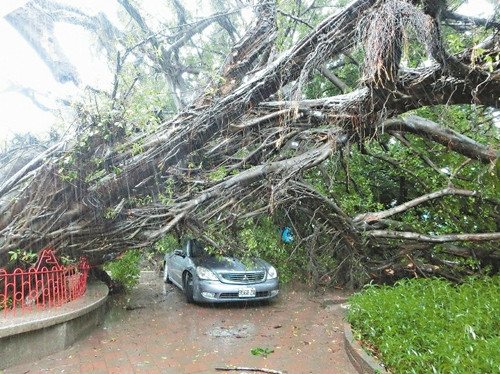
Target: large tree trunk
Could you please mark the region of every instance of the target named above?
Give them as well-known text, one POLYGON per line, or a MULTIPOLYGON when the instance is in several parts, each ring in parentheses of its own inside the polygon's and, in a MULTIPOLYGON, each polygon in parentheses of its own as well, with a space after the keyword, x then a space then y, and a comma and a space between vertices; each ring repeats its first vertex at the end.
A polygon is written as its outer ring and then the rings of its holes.
MULTIPOLYGON (((403 11, 409 9, 424 20, 424 25, 438 25, 439 21, 407 2, 366 0, 358 0, 336 14, 325 19, 305 37, 273 60, 269 60, 276 35, 275 5, 265 1, 259 8, 257 22, 238 43, 220 70, 221 77, 176 116, 151 134, 143 134, 130 138, 120 134, 119 118, 110 119, 107 124, 112 140, 105 141, 98 135, 82 134, 76 143, 54 145, 0 184, 0 265, 7 264, 7 252, 19 248, 39 249, 49 245, 73 255, 85 254, 96 264, 126 249, 149 246, 175 227, 193 227, 218 215, 221 225, 227 225, 250 212, 264 212, 284 202, 294 201, 299 212, 305 205, 307 212, 319 211, 318 219, 338 235, 337 250, 343 257, 354 256, 359 268, 356 274, 369 274, 368 265, 359 263, 366 254, 366 241, 401 239, 426 243, 456 241, 498 240, 499 233, 469 235, 462 233, 445 237, 435 237, 404 231, 396 232, 380 229, 379 225, 388 217, 411 207, 447 194, 474 195, 472 191, 459 191, 452 188, 421 197, 420 201, 411 201, 387 211, 368 213, 352 218, 345 215, 335 204, 300 181, 304 171, 318 165, 344 148, 387 131, 412 133, 448 146, 452 150, 484 163, 495 162, 499 152, 427 120, 414 117, 402 119, 399 115, 418 107, 445 104, 475 104, 499 108, 500 76, 497 64, 492 72, 478 61, 471 65, 468 51, 454 57, 442 53, 430 67, 409 70, 400 68, 402 30, 408 19, 403 11), (300 89, 313 71, 356 45, 360 27, 365 27, 367 56, 364 82, 352 93, 313 100, 302 100, 300 89), (297 92, 288 100, 280 100, 280 89, 297 81, 297 92), (305 144, 291 156, 280 155, 293 139, 305 144), (382 28, 384 19, 375 15, 393 9, 394 23, 382 28), (252 153, 244 157, 236 156, 240 149, 254 144, 252 153), (210 177, 222 166, 227 172, 220 178, 210 177), (401 8, 390 7, 395 3, 404 4, 401 8), (375 41, 370 33, 380 32, 375 41), (97 167, 92 160, 99 159, 97 167)), ((485 55, 499 53, 497 35, 485 55)), ((434 26, 432 44, 441 45, 438 26, 434 26)), ((132 12, 128 1, 120 2, 132 12)), ((164 58, 169 51, 161 49, 164 58)), ((153 38, 151 42, 157 46, 159 42, 153 38)), ((185 105, 177 100, 180 109, 185 105)))

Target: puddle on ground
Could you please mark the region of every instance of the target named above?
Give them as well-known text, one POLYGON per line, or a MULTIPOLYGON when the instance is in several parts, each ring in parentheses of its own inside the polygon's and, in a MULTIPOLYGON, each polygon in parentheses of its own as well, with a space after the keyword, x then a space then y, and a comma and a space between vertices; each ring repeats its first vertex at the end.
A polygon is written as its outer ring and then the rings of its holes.
POLYGON ((219 326, 213 327, 206 331, 205 335, 213 337, 230 338, 247 338, 255 334, 255 326, 251 324, 241 324, 236 326, 228 326, 230 327, 219 326))
POLYGON ((103 324, 104 329, 111 328, 117 324, 122 323, 130 317, 131 313, 137 312, 141 313, 145 309, 155 308, 159 307, 164 308, 169 306, 171 308, 175 298, 175 291, 172 286, 159 282, 157 274, 147 274, 149 278, 145 278, 141 273, 141 278, 139 286, 138 286, 128 293, 121 293, 108 296, 108 311, 103 324), (172 302, 168 302, 170 299, 172 302))
POLYGON ((107 313, 103 322, 103 327, 108 328, 116 324, 122 322, 126 318, 128 311, 123 307, 126 305, 126 301, 124 295, 111 295, 108 299, 108 309, 107 313))

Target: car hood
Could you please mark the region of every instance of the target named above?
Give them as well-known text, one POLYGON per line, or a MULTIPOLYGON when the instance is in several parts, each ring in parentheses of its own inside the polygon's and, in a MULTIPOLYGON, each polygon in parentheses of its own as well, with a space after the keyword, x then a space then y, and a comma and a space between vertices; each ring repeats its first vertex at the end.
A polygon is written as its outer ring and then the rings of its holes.
POLYGON ((261 259, 257 258, 252 259, 243 261, 232 257, 218 257, 209 256, 205 257, 193 259, 196 265, 205 267, 213 271, 266 271, 270 266, 268 263, 261 259))

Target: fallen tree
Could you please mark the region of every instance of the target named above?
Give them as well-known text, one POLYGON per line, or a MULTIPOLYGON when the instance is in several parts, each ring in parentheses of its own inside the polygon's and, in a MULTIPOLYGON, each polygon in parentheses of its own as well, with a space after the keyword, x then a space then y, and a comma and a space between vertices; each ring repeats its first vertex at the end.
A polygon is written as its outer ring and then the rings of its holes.
MULTIPOLYGON (((276 55, 277 15, 274 2, 263 2, 256 7, 257 20, 233 47, 220 68, 218 79, 212 80, 187 106, 181 98, 174 99, 178 114, 163 122, 153 131, 125 131, 123 111, 114 110, 104 115, 81 110, 80 121, 84 125, 74 141, 59 143, 47 149, 0 183, 0 265, 7 264, 9 251, 19 248, 40 249, 48 245, 73 255, 86 254, 93 263, 100 263, 129 248, 146 248, 170 231, 191 231, 210 238, 205 229, 210 221, 221 227, 237 227, 240 220, 285 209, 300 221, 300 237, 311 237, 317 229, 328 239, 320 245, 340 260, 334 272, 336 281, 356 286, 371 277, 379 278, 399 272, 410 274, 438 274, 453 277, 447 270, 456 264, 433 258, 431 249, 438 242, 499 242, 498 226, 490 232, 462 232, 445 235, 400 228, 393 217, 446 196, 474 197, 497 213, 498 201, 474 190, 455 187, 453 178, 449 178, 449 185, 375 212, 365 212, 349 216, 333 198, 322 193, 307 176, 309 172, 340 159, 357 146, 363 152, 366 143, 390 135, 404 143, 406 133, 446 147, 449 151, 463 155, 469 162, 495 165, 498 155, 497 144, 484 144, 426 118, 404 115, 412 110, 441 105, 471 105, 498 108, 500 104, 499 39, 497 23, 491 24, 477 54, 477 46, 467 46, 456 53, 449 53, 443 44, 442 21, 447 18, 466 26, 475 27, 475 20, 462 20, 447 10, 445 2, 388 0, 358 0, 323 20, 289 49, 276 55), (303 93, 314 72, 346 56, 361 44, 364 56, 362 81, 349 93, 305 99, 303 93), (407 37, 416 34, 419 44, 426 48, 429 63, 412 68, 401 63, 407 37)), ((146 39, 162 55, 160 66, 172 88, 179 84, 179 73, 172 74, 177 48, 207 26, 208 22, 186 29, 187 37, 165 48, 155 36, 146 39)), ((124 0, 122 4, 144 31, 147 27, 129 2, 124 0)), ((114 109, 121 107, 115 84, 111 97, 114 109)), ((493 246, 486 256, 490 260, 498 255, 493 246)), ((330 76, 342 92, 348 89, 330 76)), ((211 20, 220 21, 224 16, 219 15, 211 20)), ((380 154, 389 163, 398 163, 380 154)))

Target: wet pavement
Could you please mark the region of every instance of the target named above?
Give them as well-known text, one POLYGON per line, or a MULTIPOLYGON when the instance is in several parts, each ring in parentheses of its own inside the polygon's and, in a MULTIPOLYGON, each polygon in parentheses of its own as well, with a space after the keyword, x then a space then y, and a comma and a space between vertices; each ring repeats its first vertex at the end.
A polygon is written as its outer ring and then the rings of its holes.
MULTIPOLYGON (((242 367, 267 368, 289 373, 339 374, 356 373, 348 359, 343 346, 342 324, 343 308, 337 303, 343 295, 336 293, 315 295, 305 290, 286 288, 275 302, 269 304, 195 305, 186 304, 181 292, 173 286, 163 284, 157 274, 147 272, 141 279, 141 283, 131 294, 111 300, 111 308, 102 326, 68 349, 35 362, 6 369, 5 373, 136 373, 224 373, 214 368, 235 366, 242 367), (268 352, 267 356, 253 355, 252 351, 268 352)), ((246 371, 230 371, 226 373, 243 373, 246 371)))

